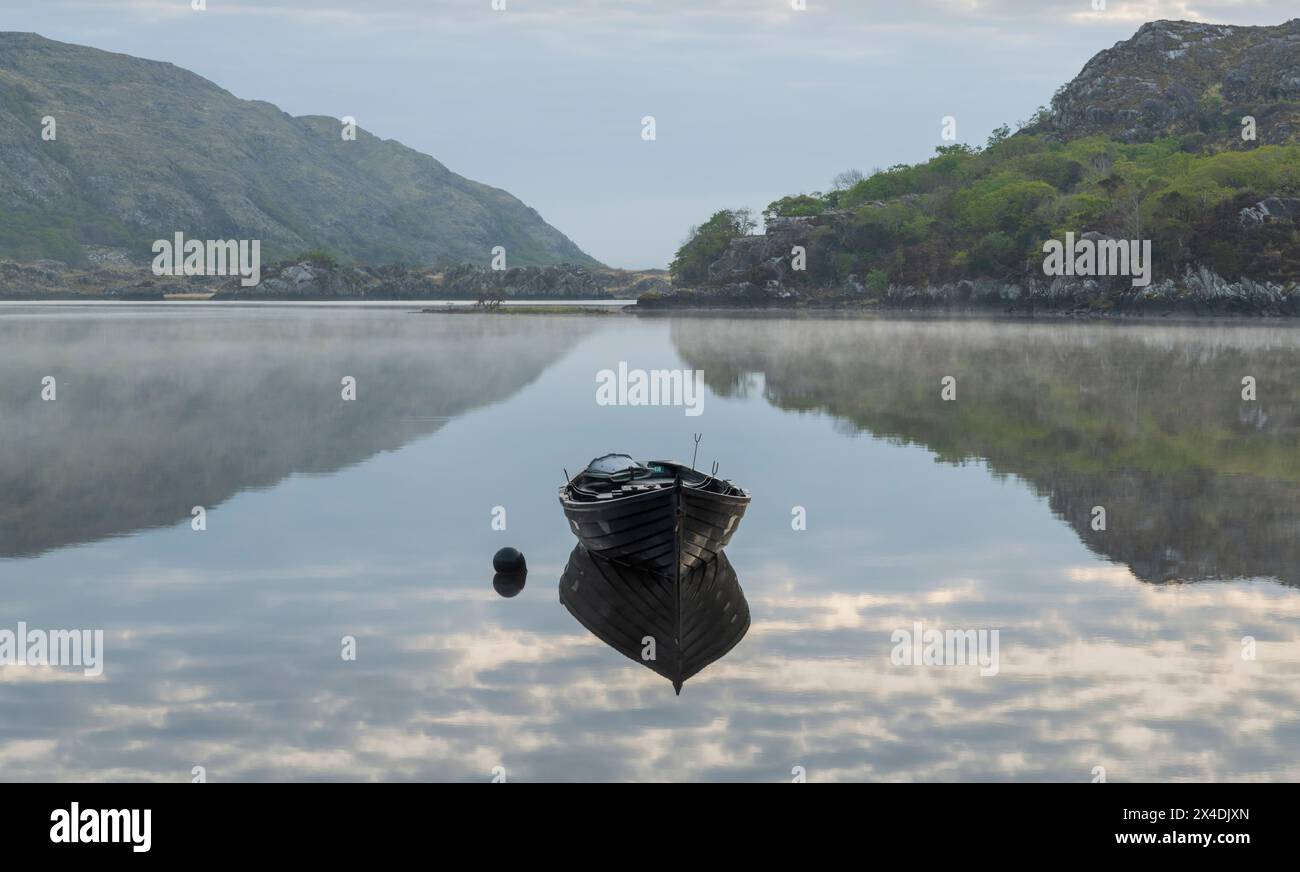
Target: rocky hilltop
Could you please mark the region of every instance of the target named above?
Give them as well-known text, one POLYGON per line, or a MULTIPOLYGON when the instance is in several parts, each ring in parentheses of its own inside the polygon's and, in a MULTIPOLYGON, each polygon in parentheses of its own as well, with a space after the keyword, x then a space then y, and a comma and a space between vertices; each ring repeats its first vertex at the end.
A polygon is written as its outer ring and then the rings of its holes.
POLYGON ((1075 79, 1059 91, 1052 102, 1050 114, 1029 130, 1068 138, 1104 134, 1125 142, 1144 142, 1172 134, 1206 138, 1223 128, 1240 128, 1243 116, 1256 118, 1261 143, 1285 143, 1300 134, 1300 23, 1299 19, 1271 27, 1243 27, 1165 20, 1145 24, 1132 38, 1096 55, 1075 79))
POLYGON ((341 120, 322 116, 293 117, 267 102, 241 100, 209 81, 176 66, 49 40, 30 33, 0 33, 0 257, 27 263, 50 258, 77 267, 149 262, 151 242, 180 232, 198 239, 260 239, 265 262, 317 250, 354 262, 424 264, 489 261, 494 246, 504 246, 511 266, 567 263, 598 267, 598 263, 523 203, 505 191, 459 176, 431 157, 357 128, 354 141, 344 141, 341 120))

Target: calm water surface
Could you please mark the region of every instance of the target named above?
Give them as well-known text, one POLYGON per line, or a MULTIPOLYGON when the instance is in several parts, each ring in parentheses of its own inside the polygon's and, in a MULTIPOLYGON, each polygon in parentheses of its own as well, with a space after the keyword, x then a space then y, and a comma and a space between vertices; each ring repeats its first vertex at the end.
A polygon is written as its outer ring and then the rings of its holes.
POLYGON ((125 307, 56 310, 13 306, 0 311, 0 627, 103 628, 107 641, 103 676, 65 668, 0 666, 0 779, 189 780, 196 764, 213 780, 489 780, 500 765, 510 780, 787 780, 798 765, 814 780, 1091 780, 1098 765, 1109 779, 1300 779, 1300 329, 1280 327, 569 316, 419 315, 387 309, 125 307), (754 491, 754 502, 728 551, 753 623, 736 648, 687 682, 683 691, 594 638, 559 604, 558 584, 574 542, 555 498, 564 473, 607 451, 689 459, 693 432, 704 432, 699 458, 754 491), (628 367, 702 369, 708 388, 699 418, 676 407, 597 406, 596 372, 628 367), (891 633, 922 625, 1000 631, 1000 669, 893 666, 891 633), (531 570, 522 593, 503 599, 492 587, 491 554, 507 543, 525 551, 531 570), (207 506, 207 531, 191 530, 191 507, 207 506), (357 401, 340 401, 342 377, 357 378, 357 401), (57 401, 41 401, 41 378, 57 377, 57 401), (356 637, 356 661, 340 658, 341 637, 356 637), (957 400, 939 399, 944 376, 956 378, 957 400), (1243 377, 1256 379, 1258 400, 1241 399, 1243 377), (492 529, 494 507, 505 507, 507 531, 492 529), (806 510, 807 530, 791 529, 795 506, 806 510), (1106 530, 1093 529, 1094 506, 1106 508, 1106 530))

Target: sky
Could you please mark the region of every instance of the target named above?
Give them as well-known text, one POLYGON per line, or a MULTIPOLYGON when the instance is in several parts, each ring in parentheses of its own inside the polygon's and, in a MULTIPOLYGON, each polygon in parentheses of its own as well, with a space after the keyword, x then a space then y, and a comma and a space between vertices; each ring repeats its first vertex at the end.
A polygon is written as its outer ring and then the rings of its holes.
POLYGON ((924 160, 941 143, 942 118, 954 117, 959 140, 981 145, 994 127, 1027 119, 1098 52, 1130 37, 1146 20, 1177 19, 1246 25, 1278 24, 1300 15, 1296 0, 267 0, 0 0, 0 28, 178 64, 243 98, 266 100, 295 115, 354 116, 361 127, 434 156, 456 173, 511 191, 596 258, 614 267, 664 268, 691 228, 722 207, 760 210, 778 197, 829 188, 836 173, 924 160), (654 140, 642 137, 645 117, 654 117, 654 140))

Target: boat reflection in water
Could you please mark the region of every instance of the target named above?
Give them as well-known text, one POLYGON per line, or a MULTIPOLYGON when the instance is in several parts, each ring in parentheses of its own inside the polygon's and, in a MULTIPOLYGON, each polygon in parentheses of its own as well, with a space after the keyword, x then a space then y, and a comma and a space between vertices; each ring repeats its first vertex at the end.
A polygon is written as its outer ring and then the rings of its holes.
POLYGON ((559 584, 560 603, 591 633, 617 651, 669 680, 679 695, 684 682, 729 652, 744 638, 750 624, 749 607, 729 559, 721 552, 712 560, 680 574, 680 582, 668 576, 619 564, 591 554, 580 544, 574 548, 559 584))

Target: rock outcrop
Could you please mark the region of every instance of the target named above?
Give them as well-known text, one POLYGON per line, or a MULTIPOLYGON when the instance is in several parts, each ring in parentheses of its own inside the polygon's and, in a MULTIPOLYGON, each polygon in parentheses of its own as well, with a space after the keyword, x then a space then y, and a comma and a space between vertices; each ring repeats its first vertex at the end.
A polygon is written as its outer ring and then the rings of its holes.
MULTIPOLYGON (((939 285, 892 284, 870 289, 854 275, 841 282, 825 282, 817 269, 795 270, 796 248, 804 249, 809 263, 828 262, 834 251, 847 214, 833 211, 816 217, 775 219, 764 234, 737 238, 709 268, 710 281, 704 287, 659 289, 639 299, 646 308, 778 307, 875 305, 906 310, 970 308, 1013 311, 1106 314, 1179 311, 1194 314, 1300 315, 1300 281, 1258 280, 1243 276, 1232 280, 1204 267, 1192 267, 1176 278, 1158 280, 1145 287, 1134 287, 1128 277, 1107 278, 1045 277, 1014 282, 977 276, 939 285)), ((1220 237, 1243 249, 1273 245, 1300 228, 1300 198, 1270 197, 1243 208, 1230 206, 1238 215, 1235 238, 1220 237)), ((1079 239, 1096 240, 1105 238, 1103 234, 1085 231, 1079 239)))
POLYGON ((1300 18, 1274 27, 1245 27, 1165 20, 1144 24, 1132 38, 1094 56, 1077 78, 1060 90, 1053 100, 1050 115, 1030 130, 1069 139, 1102 133, 1126 142, 1141 142, 1167 135, 1197 135, 1228 126, 1239 126, 1246 115, 1256 118, 1259 144, 1288 142, 1300 133, 1300 18))
POLYGON ((107 265, 82 271, 59 261, 44 260, 31 263, 0 261, 0 298, 42 298, 100 295, 124 299, 161 298, 168 294, 214 293, 222 298, 326 299, 633 299, 643 293, 661 293, 671 289, 665 274, 659 271, 627 271, 568 264, 522 267, 496 271, 475 265, 460 265, 440 270, 432 267, 348 265, 322 260, 293 260, 263 267, 260 284, 250 288, 243 287, 238 276, 156 276, 144 266, 107 265))
POLYGON ((1268 197, 1255 205, 1242 209, 1239 214, 1241 223, 1245 227, 1253 227, 1275 222, 1300 223, 1300 198, 1268 197))
POLYGON ((1259 282, 1246 278, 1231 282, 1208 269, 1188 271, 1180 280, 1167 279, 1136 289, 1126 280, 1057 277, 1050 281, 1010 284, 988 279, 967 280, 937 287, 889 286, 882 303, 891 308, 911 310, 966 308, 996 309, 1012 313, 1041 312, 1092 315, 1162 313, 1293 316, 1300 315, 1300 283, 1259 282))

